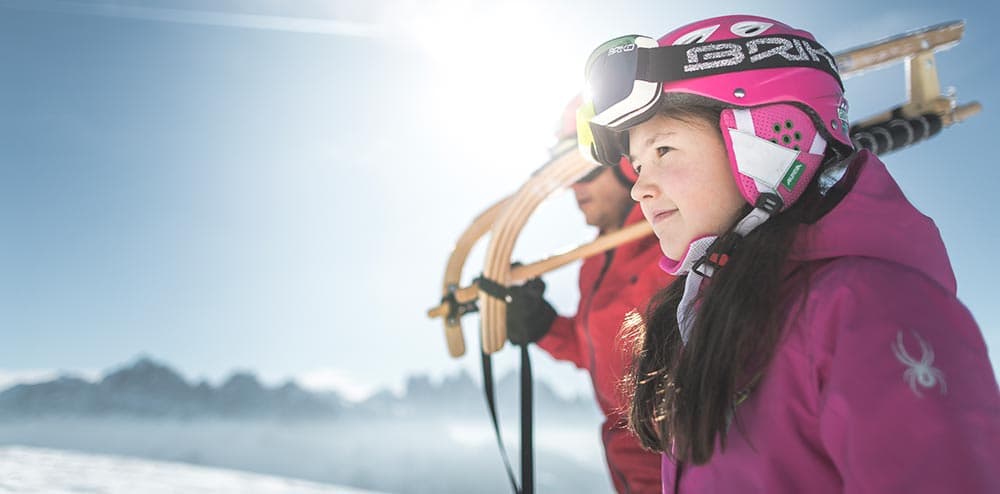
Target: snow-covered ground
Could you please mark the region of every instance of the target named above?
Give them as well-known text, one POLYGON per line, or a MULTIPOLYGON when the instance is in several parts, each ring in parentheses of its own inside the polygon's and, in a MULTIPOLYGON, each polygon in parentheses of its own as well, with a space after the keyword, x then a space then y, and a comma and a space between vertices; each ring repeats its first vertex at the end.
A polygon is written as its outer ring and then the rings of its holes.
POLYGON ((84 494, 343 494, 363 494, 374 492, 277 477, 177 463, 98 454, 88 454, 50 449, 22 447, 0 447, 0 492, 7 493, 84 494))
MULTIPOLYGON (((485 417, 465 420, 356 420, 304 422, 187 420, 144 420, 108 417, 98 419, 70 418, 0 421, 0 447, 28 447, 111 455, 117 458, 143 458, 169 465, 193 465, 236 470, 397 494, 442 494, 446 493, 507 494, 511 491, 493 433, 485 417)), ((565 494, 614 492, 603 461, 603 453, 596 424, 562 423, 539 420, 535 430, 536 488, 548 494, 565 494)), ((504 437, 515 468, 519 462, 517 421, 505 420, 504 437)), ((88 477, 69 473, 90 470, 90 466, 79 469, 53 465, 41 479, 56 478, 77 482, 88 477)), ((101 490, 97 488, 41 492, 135 493, 200 492, 193 489, 159 490, 145 489, 101 490)), ((17 471, 5 457, 0 457, 0 494, 10 483, 10 471, 17 471)), ((255 488, 212 492, 287 492, 255 488)), ((147 472, 155 479, 175 477, 170 472, 147 472)), ((117 467, 102 467, 105 472, 118 472, 117 467)))
MULTIPOLYGON (((465 373, 436 382, 425 376, 409 376, 402 394, 379 392, 363 402, 348 404, 335 395, 313 393, 288 383, 277 388, 264 387, 251 372, 237 373, 220 386, 194 385, 168 366, 144 357, 93 382, 67 376, 32 385, 18 385, 0 393, 0 447, 31 447, 228 469, 396 494, 509 494, 510 486, 478 385, 465 373)), ((542 384, 534 388, 535 482, 540 493, 563 494, 612 492, 612 485, 605 466, 599 428, 603 418, 593 401, 565 400, 542 384)), ((506 448, 514 465, 520 465, 518 376, 511 374, 497 381, 498 412, 506 448)), ((0 476, 0 494, 6 480, 0 476)))

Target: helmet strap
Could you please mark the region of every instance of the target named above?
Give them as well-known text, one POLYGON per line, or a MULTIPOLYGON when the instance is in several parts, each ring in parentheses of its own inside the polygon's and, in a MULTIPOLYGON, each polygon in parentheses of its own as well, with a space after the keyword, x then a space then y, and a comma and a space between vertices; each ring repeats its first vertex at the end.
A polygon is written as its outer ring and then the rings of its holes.
POLYGON ((778 194, 766 192, 762 192, 759 196, 754 208, 749 212, 728 232, 714 241, 702 257, 696 260, 691 270, 706 278, 710 278, 714 272, 725 264, 729 256, 743 238, 782 209, 783 202, 778 194))

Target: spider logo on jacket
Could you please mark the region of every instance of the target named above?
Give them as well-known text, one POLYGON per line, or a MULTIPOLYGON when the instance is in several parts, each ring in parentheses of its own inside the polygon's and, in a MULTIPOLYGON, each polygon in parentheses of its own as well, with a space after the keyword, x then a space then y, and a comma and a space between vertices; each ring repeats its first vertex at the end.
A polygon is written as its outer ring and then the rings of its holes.
POLYGON ((934 361, 934 353, 932 347, 914 331, 910 331, 918 343, 921 350, 921 355, 919 360, 913 358, 907 351, 903 341, 903 332, 899 331, 896 340, 892 345, 893 352, 898 360, 907 366, 903 376, 904 380, 918 397, 924 397, 919 388, 931 388, 940 385, 941 394, 946 394, 947 389, 943 372, 932 365, 934 361))

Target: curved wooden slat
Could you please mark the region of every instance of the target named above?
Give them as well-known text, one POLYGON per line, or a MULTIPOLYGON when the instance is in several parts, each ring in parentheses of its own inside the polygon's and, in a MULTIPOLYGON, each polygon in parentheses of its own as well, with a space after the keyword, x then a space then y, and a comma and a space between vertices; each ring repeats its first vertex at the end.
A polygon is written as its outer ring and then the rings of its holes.
MULTIPOLYGON (((540 203, 556 191, 568 186, 592 170, 597 165, 587 160, 574 148, 553 160, 550 164, 530 178, 514 195, 504 213, 496 222, 492 230, 483 273, 485 277, 505 286, 510 283, 510 260, 515 242, 528 218, 540 203)), ((506 340, 506 302, 492 297, 480 290, 479 297, 480 301, 482 348, 485 353, 490 354, 502 348, 506 340)))
MULTIPOLYGON (((495 220, 509 201, 509 197, 502 199, 477 216, 456 242, 449 257, 446 267, 442 287, 442 298, 446 297, 460 286, 463 267, 472 248, 491 228, 495 220)), ((452 357, 461 357, 465 352, 465 347, 460 314, 449 318, 450 304, 443 303, 443 312, 439 316, 444 318, 444 325, 446 340, 449 352, 452 357)))

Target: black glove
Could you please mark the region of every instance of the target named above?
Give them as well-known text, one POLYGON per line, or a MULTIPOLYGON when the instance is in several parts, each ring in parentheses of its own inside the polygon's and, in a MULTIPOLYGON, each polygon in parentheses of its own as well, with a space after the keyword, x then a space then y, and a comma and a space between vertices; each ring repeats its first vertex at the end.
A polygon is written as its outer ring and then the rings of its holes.
POLYGON ((528 281, 523 285, 510 287, 509 292, 511 299, 506 308, 507 326, 507 336, 509 341, 516 345, 525 345, 539 340, 549 331, 556 317, 556 311, 544 298, 545 283, 539 278, 535 278, 528 281))

